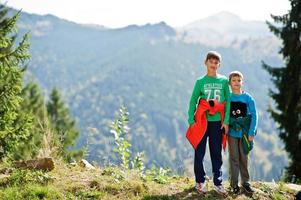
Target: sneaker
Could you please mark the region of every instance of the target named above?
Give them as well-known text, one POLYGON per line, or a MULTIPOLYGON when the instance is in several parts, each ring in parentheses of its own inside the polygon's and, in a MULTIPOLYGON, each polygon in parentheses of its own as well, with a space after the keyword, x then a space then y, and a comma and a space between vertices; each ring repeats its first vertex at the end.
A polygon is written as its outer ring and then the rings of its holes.
POLYGON ((255 191, 251 188, 250 184, 245 184, 241 186, 243 187, 243 189, 249 194, 255 193, 253 192, 255 191))
POLYGON ((233 193, 235 194, 239 194, 240 193, 240 189, 239 186, 236 186, 232 188, 233 193))
POLYGON ((196 183, 196 186, 195 187, 198 193, 203 194, 207 192, 206 185, 205 181, 204 183, 196 183))
POLYGON ((225 196, 226 194, 227 196, 227 192, 222 185, 217 186, 215 185, 214 184, 214 189, 217 193, 225 196))

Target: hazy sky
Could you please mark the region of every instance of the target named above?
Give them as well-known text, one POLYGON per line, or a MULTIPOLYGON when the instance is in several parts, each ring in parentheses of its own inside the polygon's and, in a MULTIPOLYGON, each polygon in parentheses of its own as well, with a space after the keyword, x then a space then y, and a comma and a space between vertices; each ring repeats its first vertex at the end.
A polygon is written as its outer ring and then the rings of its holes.
POLYGON ((46 14, 50 13, 62 18, 81 23, 92 23, 114 28, 121 27, 131 24, 136 24, 140 25, 148 23, 155 23, 163 21, 174 27, 178 27, 197 20, 222 11, 228 11, 238 15, 243 19, 248 20, 262 20, 260 21, 270 20, 270 14, 282 14, 286 13, 290 6, 288 0, 202 0, 147 0, 96 0, 12 0, 8 0, 7 4, 12 7, 19 9, 21 8, 27 12, 41 14, 46 14))

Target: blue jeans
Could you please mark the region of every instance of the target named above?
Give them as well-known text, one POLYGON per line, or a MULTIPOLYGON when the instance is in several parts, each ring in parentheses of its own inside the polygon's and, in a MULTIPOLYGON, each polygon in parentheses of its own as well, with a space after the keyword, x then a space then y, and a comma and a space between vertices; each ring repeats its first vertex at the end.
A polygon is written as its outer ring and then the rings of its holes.
POLYGON ((206 132, 200 143, 198 145, 196 151, 195 149, 194 169, 195 175, 195 179, 197 183, 204 183, 205 181, 205 175, 206 175, 203 164, 203 160, 205 155, 207 139, 209 136, 209 145, 211 161, 212 165, 213 179, 214 185, 218 186, 221 185, 222 181, 222 172, 221 168, 222 164, 222 140, 221 121, 216 121, 212 122, 208 122, 208 124, 206 132))

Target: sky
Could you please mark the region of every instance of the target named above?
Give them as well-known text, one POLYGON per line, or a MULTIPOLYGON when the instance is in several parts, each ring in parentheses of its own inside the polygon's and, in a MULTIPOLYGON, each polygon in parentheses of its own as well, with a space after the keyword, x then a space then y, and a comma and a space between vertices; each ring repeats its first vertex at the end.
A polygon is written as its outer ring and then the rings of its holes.
POLYGON ((128 0, 54 0, 6 0, 8 6, 31 13, 40 14, 52 14, 62 18, 80 23, 104 25, 104 26, 114 28, 123 27, 132 24, 142 25, 148 23, 157 23, 163 21, 174 27, 180 27, 195 21, 223 11, 227 11, 237 15, 246 20, 258 20, 262 21, 271 20, 270 14, 279 15, 287 13, 290 7, 289 0, 201 0, 128 0))

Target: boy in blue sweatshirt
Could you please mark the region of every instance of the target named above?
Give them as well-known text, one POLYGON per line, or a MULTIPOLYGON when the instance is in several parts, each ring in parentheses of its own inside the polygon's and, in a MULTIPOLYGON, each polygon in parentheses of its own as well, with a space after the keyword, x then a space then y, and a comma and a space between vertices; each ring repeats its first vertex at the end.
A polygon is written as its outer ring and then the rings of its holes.
POLYGON ((254 136, 256 135, 256 131, 258 119, 256 110, 255 101, 252 96, 248 93, 242 90, 243 80, 243 76, 241 72, 237 71, 232 71, 229 76, 229 83, 231 87, 232 93, 231 91, 230 119, 228 136, 230 171, 230 183, 232 190, 237 195, 240 191, 238 184, 238 177, 240 172, 241 180, 241 185, 244 190, 248 193, 252 193, 254 192, 250 185, 249 181, 248 160, 248 152, 252 149, 253 145, 254 136))

